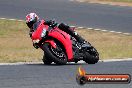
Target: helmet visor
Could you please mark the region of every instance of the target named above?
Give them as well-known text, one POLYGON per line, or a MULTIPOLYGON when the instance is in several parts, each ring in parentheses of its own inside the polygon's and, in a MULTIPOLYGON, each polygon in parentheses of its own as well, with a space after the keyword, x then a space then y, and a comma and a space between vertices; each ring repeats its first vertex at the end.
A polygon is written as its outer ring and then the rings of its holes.
POLYGON ((34 22, 31 21, 31 22, 26 23, 29 28, 32 28, 34 23, 34 22))

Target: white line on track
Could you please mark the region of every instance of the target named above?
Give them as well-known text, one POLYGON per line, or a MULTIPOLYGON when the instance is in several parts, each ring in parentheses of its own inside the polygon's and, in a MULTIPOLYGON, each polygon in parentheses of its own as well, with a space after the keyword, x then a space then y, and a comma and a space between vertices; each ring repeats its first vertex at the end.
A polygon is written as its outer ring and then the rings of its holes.
MULTIPOLYGON (((117 6, 124 7, 132 7, 130 5, 120 4, 115 4, 110 2, 106 3, 94 2, 87 2, 88 3, 92 3, 105 5, 117 6)), ((84 3, 87 1, 83 0, 68 0, 73 2, 75 2, 73 1, 78 2, 84 3)), ((94 1, 95 0, 93 0, 93 1, 94 1)))
POLYGON ((82 29, 85 27, 78 27, 76 28, 82 29))
POLYGON ((132 61, 132 58, 127 58, 125 59, 114 59, 102 60, 99 61, 103 62, 110 62, 123 61, 132 61))
POLYGON ((126 35, 132 35, 129 33, 122 33, 126 35))
POLYGON ((4 18, 0 18, 0 19, 13 21, 24 21, 24 20, 12 19, 4 18))
POLYGON ((0 63, 0 65, 25 65, 28 64, 26 65, 31 64, 43 64, 43 62, 17 62, 15 63, 0 63))
POLYGON ((100 30, 104 32, 109 31, 107 30, 100 30))
MULTIPOLYGON (((16 63, 0 63, 0 65, 22 65, 35 64, 43 64, 43 62, 18 62, 16 63)), ((128 58, 126 59, 115 59, 103 60, 99 60, 99 62, 111 62, 124 61, 132 61, 132 58, 128 58)), ((86 63, 84 61, 80 61, 77 63, 86 63)), ((69 63, 73 63, 75 62, 71 62, 69 63)))
POLYGON ((115 32, 119 34, 123 32, 115 32))
POLYGON ((93 30, 99 31, 102 29, 95 29, 93 30))
POLYGON ((94 28, 88 28, 86 29, 92 30, 94 28))
MULTIPOLYGON (((107 32, 115 33, 127 35, 132 35, 131 33, 125 33, 121 32, 111 31, 99 29, 90 28, 87 28, 85 29, 92 30, 98 31, 107 32)), ((80 29, 84 29, 86 28, 84 27, 77 27, 76 28, 80 29)), ((70 27, 74 27, 76 26, 72 26, 70 27)))
POLYGON ((109 31, 112 32, 116 32, 114 31, 109 31))

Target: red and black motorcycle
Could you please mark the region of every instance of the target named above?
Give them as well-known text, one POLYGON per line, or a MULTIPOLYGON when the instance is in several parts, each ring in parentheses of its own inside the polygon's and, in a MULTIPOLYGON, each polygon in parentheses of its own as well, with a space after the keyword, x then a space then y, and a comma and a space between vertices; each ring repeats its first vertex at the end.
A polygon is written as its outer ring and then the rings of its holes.
POLYGON ((65 32, 61 30, 56 26, 52 27, 49 26, 44 24, 44 20, 42 20, 39 25, 38 25, 36 29, 32 34, 32 42, 44 51, 44 53, 43 60, 44 64, 51 64, 53 62, 57 64, 66 64, 68 62, 73 62, 77 63, 78 61, 83 60, 87 63, 89 64, 93 64, 97 63, 99 59, 99 55, 96 49, 88 42, 83 46, 81 46, 79 42, 76 39, 65 32))

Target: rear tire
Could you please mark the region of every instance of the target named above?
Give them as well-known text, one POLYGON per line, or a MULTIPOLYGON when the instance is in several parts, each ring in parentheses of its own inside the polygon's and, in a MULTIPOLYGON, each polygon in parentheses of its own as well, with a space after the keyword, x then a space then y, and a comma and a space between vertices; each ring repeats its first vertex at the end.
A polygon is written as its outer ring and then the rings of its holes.
MULTIPOLYGON (((58 65, 63 65, 67 63, 67 57, 63 49, 62 49, 61 45, 58 44, 56 44, 57 48, 61 48, 62 50, 61 52, 62 53, 62 56, 59 57, 59 55, 56 55, 56 53, 55 52, 53 52, 53 50, 54 48, 49 43, 46 43, 43 46, 44 51, 47 58, 51 59, 53 62, 55 62, 56 64, 58 64, 58 65)), ((57 52, 57 51, 56 51, 57 52)), ((57 53, 58 54, 58 53, 57 53)), ((45 61, 46 62, 46 61, 45 61)))
POLYGON ((99 55, 96 49, 93 47, 93 49, 92 53, 86 52, 85 54, 84 61, 89 64, 94 64, 98 62, 99 60, 99 55))

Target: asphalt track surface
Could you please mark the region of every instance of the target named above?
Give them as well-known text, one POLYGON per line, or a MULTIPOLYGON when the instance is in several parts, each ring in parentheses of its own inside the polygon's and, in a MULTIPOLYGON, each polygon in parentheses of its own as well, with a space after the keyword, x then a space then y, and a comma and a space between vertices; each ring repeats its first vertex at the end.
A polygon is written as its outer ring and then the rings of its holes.
POLYGON ((70 64, 62 66, 52 65, 50 66, 41 64, 37 64, 19 65, 1 65, 0 68, 0 88, 132 88, 132 83, 128 84, 86 84, 83 86, 78 85, 76 82, 76 73, 79 66, 81 66, 85 69, 88 74, 109 74, 113 73, 116 74, 128 74, 132 75, 132 61, 123 61, 119 62, 100 62, 94 65, 89 65, 84 63, 80 64, 70 64))
POLYGON ((109 5, 92 4, 84 3, 72 2, 69 0, 0 0, 0 17, 11 18, 15 18, 24 20, 25 19, 25 15, 30 12, 35 12, 39 14, 41 18, 50 19, 54 19, 54 17, 57 21, 58 22, 64 22, 71 25, 77 26, 90 27, 95 28, 99 28, 105 30, 114 31, 119 32, 132 33, 132 7, 111 6, 109 5))

